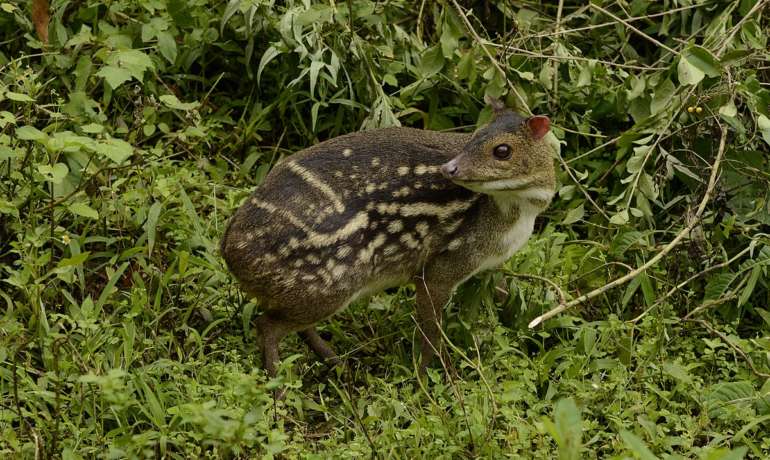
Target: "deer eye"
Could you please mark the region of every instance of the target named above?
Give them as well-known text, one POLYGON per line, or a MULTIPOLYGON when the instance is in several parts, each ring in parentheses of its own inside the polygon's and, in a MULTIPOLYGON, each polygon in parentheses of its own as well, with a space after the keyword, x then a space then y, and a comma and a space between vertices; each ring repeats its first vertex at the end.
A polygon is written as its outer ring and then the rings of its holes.
POLYGON ((512 151, 511 147, 507 144, 500 144, 495 147, 493 151, 494 157, 499 160, 506 160, 510 158, 512 151))

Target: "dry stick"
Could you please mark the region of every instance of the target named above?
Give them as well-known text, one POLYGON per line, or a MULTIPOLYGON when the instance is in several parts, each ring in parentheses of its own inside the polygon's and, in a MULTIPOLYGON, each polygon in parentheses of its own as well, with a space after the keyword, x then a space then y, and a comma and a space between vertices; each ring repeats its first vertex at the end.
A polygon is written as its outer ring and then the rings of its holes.
POLYGON ((714 191, 725 150, 727 133, 726 127, 720 125, 721 129, 721 134, 719 146, 716 158, 711 167, 711 172, 706 191, 691 222, 677 234, 675 238, 650 260, 641 266, 622 277, 577 298, 564 305, 559 306, 539 316, 529 323, 528 327, 532 328, 570 308, 602 294, 613 288, 630 281, 654 265, 680 243, 692 230, 698 223, 714 191))
POLYGON ((752 9, 736 24, 725 37, 717 53, 716 52, 717 57, 720 57, 734 36, 743 24, 752 16, 762 8, 764 7, 768 0, 763 0, 756 3, 752 9))
POLYGON ((680 289, 694 280, 714 270, 725 267, 729 265, 741 257, 753 248, 750 245, 728 260, 708 267, 692 276, 670 289, 663 297, 659 299, 651 306, 635 318, 630 321, 632 323, 636 323, 676 292, 680 290, 680 289))
POLYGON ((477 44, 481 47, 496 69, 505 79, 511 90, 518 99, 521 105, 521 108, 529 114, 532 114, 525 100, 518 91, 494 56, 489 51, 485 45, 484 41, 475 30, 464 12, 456 0, 451 0, 463 21, 466 27, 473 37, 477 44))
POLYGON ((632 25, 627 21, 617 16, 605 9, 591 2, 590 6, 595 9, 596 9, 617 21, 621 23, 628 28, 647 40, 660 47, 675 55, 679 55, 680 53, 673 49, 667 46, 661 42, 645 33, 632 25))
POLYGON ((770 374, 761 372, 756 368, 752 359, 739 347, 730 340, 728 336, 714 328, 707 321, 700 319, 686 319, 685 321, 695 322, 700 324, 714 334, 720 337, 723 341, 740 355, 747 363, 753 372, 758 376, 764 378, 770 378, 770 374))
POLYGON ((532 57, 560 61, 558 60, 573 61, 584 61, 597 63, 612 67, 625 68, 644 71, 659 70, 665 70, 669 68, 665 67, 657 67, 618 63, 594 58, 590 58, 582 56, 559 56, 543 54, 512 46, 492 43, 488 43, 488 46, 496 47, 518 52, 527 56, 532 57))
MULTIPOLYGON (((558 100, 558 85, 559 67, 559 63, 557 60, 554 66, 553 85, 553 98, 558 100)), ((559 0, 556 19, 555 26, 555 31, 558 32, 561 27, 561 23, 563 8, 563 4, 564 0, 559 0)))
MULTIPOLYGON (((617 23, 614 21, 587 26, 545 33, 537 34, 526 37, 530 39, 539 38, 545 38, 557 35, 562 35, 611 26, 617 23)), ((626 19, 627 22, 633 22, 645 19, 650 19, 675 13, 686 10, 698 8, 709 5, 697 4, 672 9, 661 12, 643 16, 633 17, 626 19)))
MULTIPOLYGON (((736 299, 738 296, 733 293, 729 293, 728 295, 711 300, 706 301, 691 311, 686 315, 682 319, 682 321, 689 321, 693 315, 697 314, 703 311, 726 303, 736 299)), ((742 285, 742 282, 738 287, 739 289, 742 285)))

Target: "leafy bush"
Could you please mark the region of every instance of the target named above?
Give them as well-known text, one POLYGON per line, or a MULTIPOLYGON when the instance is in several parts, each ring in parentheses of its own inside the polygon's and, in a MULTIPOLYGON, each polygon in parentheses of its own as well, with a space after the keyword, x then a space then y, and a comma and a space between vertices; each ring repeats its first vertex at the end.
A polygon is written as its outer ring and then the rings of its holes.
POLYGON ((767 1, 471 2, 236 0, 52 1, 48 10, 38 2, 0 4, 0 297, 7 308, 0 319, 0 453, 23 457, 380 457, 687 458, 764 458, 770 455, 770 295, 767 273, 770 262, 770 103, 767 1), (281 377, 269 382, 258 364, 253 328, 255 305, 242 297, 218 256, 217 244, 228 216, 278 159, 312 143, 355 130, 400 124, 435 130, 469 130, 488 119, 484 96, 498 97, 520 110, 550 115, 560 147, 560 192, 526 249, 498 271, 469 280, 449 307, 446 326, 452 366, 430 370, 426 383, 414 379, 412 291, 406 287, 358 304, 323 326, 347 361, 344 370, 330 370, 306 357, 300 343, 287 341, 281 377), (580 305, 530 330, 526 324, 553 307, 569 302, 580 305), (289 387, 285 401, 272 402, 272 390, 280 385, 289 387))

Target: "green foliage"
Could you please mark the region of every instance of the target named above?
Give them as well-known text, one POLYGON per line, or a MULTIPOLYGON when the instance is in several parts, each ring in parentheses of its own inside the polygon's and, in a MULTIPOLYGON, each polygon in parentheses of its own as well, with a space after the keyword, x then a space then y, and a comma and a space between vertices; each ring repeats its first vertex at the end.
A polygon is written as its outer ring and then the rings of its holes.
POLYGON ((770 457, 770 277, 770 59, 765 1, 565 2, 558 22, 557 2, 462 2, 460 13, 454 2, 247 0, 56 1, 52 1, 48 44, 37 38, 27 2, 0 2, 0 304, 0 455, 4 457, 333 458, 339 457, 690 458, 715 459, 770 457), (308 357, 299 341, 286 341, 281 376, 269 382, 260 367, 252 323, 259 311, 239 293, 216 249, 228 216, 280 158, 317 141, 356 130, 392 125, 467 130, 489 118, 484 96, 501 97, 508 105, 550 115, 559 142, 560 190, 531 243, 500 270, 466 282, 448 308, 445 327, 452 367, 431 369, 425 382, 415 379, 411 288, 405 287, 352 307, 323 326, 347 363, 345 369, 329 370, 308 357), (718 150, 721 125, 727 129, 727 146, 715 192, 700 220, 677 247, 641 275, 530 331, 526 323, 560 302, 557 286, 568 300, 602 286, 650 260, 694 218, 718 150), (272 389, 288 387, 285 401, 272 402, 272 389))

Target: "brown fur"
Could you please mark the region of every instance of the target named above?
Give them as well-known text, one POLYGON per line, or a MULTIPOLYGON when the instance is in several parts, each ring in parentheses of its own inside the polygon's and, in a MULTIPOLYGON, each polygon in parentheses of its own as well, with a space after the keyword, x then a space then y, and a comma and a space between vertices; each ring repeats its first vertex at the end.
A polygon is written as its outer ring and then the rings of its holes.
POLYGON ((405 128, 393 128, 349 134, 312 146, 279 163, 231 219, 222 241, 222 255, 245 291, 259 299, 264 312, 258 322, 267 372, 274 376, 278 359, 278 342, 287 334, 296 331, 321 358, 336 361, 334 353, 315 331, 314 325, 334 314, 352 301, 390 286, 414 282, 417 288, 417 315, 422 336, 421 370, 428 364, 440 345, 441 312, 457 285, 478 271, 498 265, 529 237, 534 216, 547 206, 556 184, 550 150, 541 139, 533 139, 522 116, 504 110, 486 127, 472 134, 442 133, 405 128), (503 142, 513 149, 511 160, 503 161, 493 158, 490 150, 503 142), (487 183, 505 186, 500 180, 514 179, 516 189, 478 192, 487 183), (444 177, 440 168, 452 160, 458 167, 455 182, 444 177))

